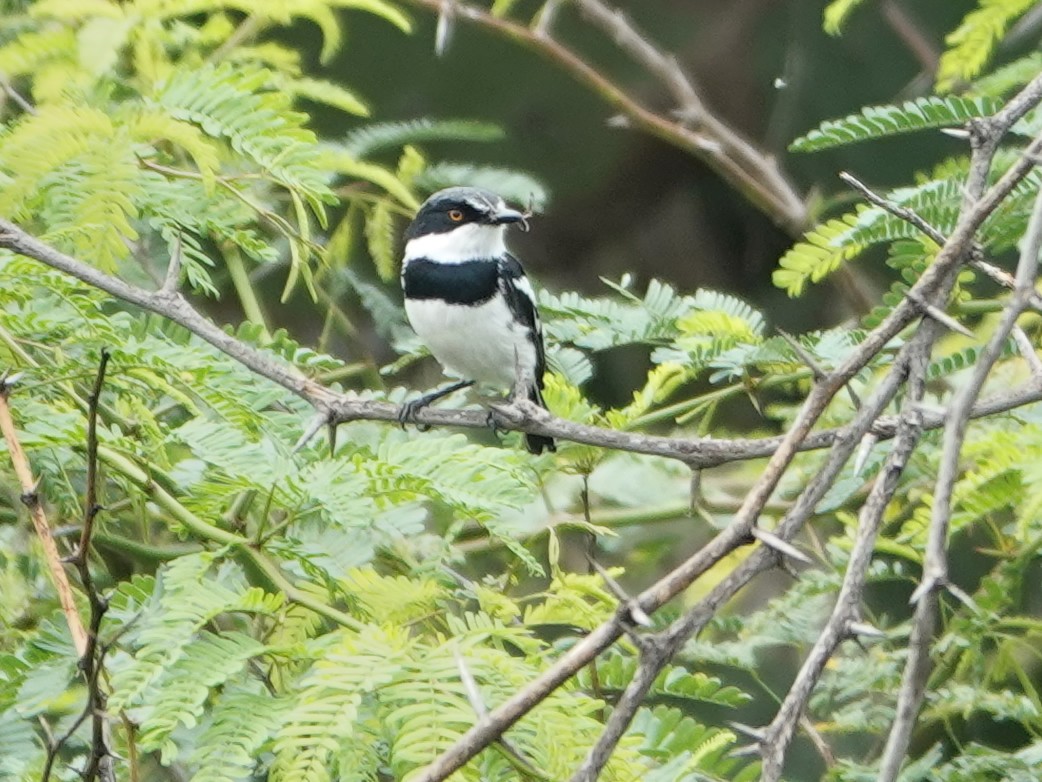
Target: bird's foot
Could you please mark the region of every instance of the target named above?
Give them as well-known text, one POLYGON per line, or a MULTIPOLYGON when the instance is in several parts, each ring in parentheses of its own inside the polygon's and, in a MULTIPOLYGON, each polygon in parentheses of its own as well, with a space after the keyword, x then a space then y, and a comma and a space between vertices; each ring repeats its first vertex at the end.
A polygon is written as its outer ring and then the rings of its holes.
POLYGON ((416 414, 421 410, 436 401, 456 391, 474 385, 474 380, 463 380, 443 388, 429 393, 412 400, 403 403, 398 415, 398 420, 403 429, 409 423, 415 423, 419 431, 424 432, 430 429, 430 424, 416 423, 416 414))
POLYGON ((428 406, 433 400, 429 397, 433 396, 429 394, 415 399, 404 402, 401 407, 398 416, 399 423, 403 429, 410 423, 414 423, 419 431, 423 432, 427 431, 431 428, 429 424, 419 423, 416 420, 417 413, 428 406))
POLYGON ((488 410, 486 418, 486 425, 492 432, 494 436, 498 439, 505 430, 501 429, 498 425, 496 419, 494 410, 488 410))

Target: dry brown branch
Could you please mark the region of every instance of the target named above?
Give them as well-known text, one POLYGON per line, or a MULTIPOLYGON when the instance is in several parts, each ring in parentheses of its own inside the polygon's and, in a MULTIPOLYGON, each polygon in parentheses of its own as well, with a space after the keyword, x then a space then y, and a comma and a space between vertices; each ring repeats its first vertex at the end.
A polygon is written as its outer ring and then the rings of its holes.
POLYGON ((38 491, 38 482, 34 480, 28 460, 19 440, 9 404, 9 398, 13 384, 6 375, 0 378, 0 426, 14 470, 22 491, 21 500, 28 509, 37 535, 40 540, 51 577, 56 589, 77 653, 82 656, 88 648, 88 636, 76 607, 72 589, 62 564, 38 491))

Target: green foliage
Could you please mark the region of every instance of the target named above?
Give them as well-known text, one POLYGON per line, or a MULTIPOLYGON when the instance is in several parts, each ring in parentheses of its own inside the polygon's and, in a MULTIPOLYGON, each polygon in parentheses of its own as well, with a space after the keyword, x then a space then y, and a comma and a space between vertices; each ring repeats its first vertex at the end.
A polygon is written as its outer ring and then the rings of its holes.
POLYGON ((863 0, 832 0, 823 12, 823 27, 825 31, 831 35, 839 35, 843 26, 856 8, 862 4, 863 0))
POLYGON ((1010 24, 1034 5, 1033 0, 978 0, 979 7, 967 15, 958 27, 946 37, 947 48, 943 53, 938 64, 936 79, 938 92, 950 91, 962 81, 972 79, 981 73, 1010 24))
POLYGON ((790 150, 797 152, 809 152, 926 129, 960 126, 971 118, 988 116, 995 112, 999 105, 996 101, 985 98, 968 98, 931 96, 908 101, 900 106, 890 105, 865 107, 860 112, 841 119, 824 121, 819 127, 790 143, 790 150))

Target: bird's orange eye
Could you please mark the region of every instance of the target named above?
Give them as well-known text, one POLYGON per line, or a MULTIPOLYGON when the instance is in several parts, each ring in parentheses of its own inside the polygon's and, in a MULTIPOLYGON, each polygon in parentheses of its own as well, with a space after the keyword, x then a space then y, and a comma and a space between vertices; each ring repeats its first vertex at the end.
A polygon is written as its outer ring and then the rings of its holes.
POLYGON ((464 216, 462 211, 458 209, 453 209, 448 211, 448 215, 450 219, 455 222, 460 222, 463 220, 464 216))

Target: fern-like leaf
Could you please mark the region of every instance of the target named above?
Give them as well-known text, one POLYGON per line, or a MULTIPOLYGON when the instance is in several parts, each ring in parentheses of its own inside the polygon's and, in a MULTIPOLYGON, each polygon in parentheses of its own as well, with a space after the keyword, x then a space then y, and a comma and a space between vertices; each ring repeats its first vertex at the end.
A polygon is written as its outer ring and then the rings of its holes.
POLYGON ((817 282, 835 271, 844 263, 862 252, 864 245, 855 243, 843 243, 842 239, 858 221, 855 214, 849 214, 839 218, 830 220, 804 235, 804 239, 788 251, 779 261, 779 267, 772 275, 773 284, 783 289, 791 296, 799 296, 808 282, 817 282))
POLYGON ((990 116, 1002 105, 992 98, 971 98, 930 96, 908 101, 901 106, 889 105, 866 107, 860 113, 850 115, 842 119, 825 121, 816 129, 790 143, 790 150, 797 152, 808 152, 931 128, 960 126, 972 118, 990 116))
POLYGON ((149 694, 148 707, 138 718, 141 727, 140 744, 144 751, 161 749, 164 762, 171 762, 178 754, 177 745, 170 740, 170 734, 181 724, 188 728, 195 726, 212 688, 222 685, 229 677, 240 672, 248 660, 264 652, 266 648, 262 643, 246 635, 233 632, 218 634, 203 631, 186 647, 185 654, 165 670, 149 694))
POLYGON ((397 273, 397 258, 395 252, 395 243, 394 216, 389 201, 381 200, 373 208, 369 210, 365 224, 365 233, 369 253, 379 276, 386 281, 394 280, 397 273))
POLYGON ((254 771, 258 764, 261 747, 273 736, 290 704, 286 698, 275 698, 241 690, 232 690, 221 695, 209 718, 197 744, 197 749, 188 760, 199 770, 191 777, 191 782, 232 782, 254 778, 254 771))

